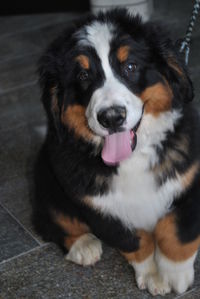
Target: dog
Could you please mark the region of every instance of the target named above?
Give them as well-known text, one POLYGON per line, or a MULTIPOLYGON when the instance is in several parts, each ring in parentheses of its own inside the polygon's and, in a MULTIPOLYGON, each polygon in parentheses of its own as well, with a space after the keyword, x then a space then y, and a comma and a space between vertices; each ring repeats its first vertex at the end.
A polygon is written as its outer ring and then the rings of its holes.
POLYGON ((134 268, 137 285, 140 289, 146 289, 153 295, 163 295, 173 291, 180 293, 185 291, 192 285, 194 278, 194 263, 200 242, 200 136, 199 131, 200 125, 198 113, 191 101, 193 97, 193 88, 182 55, 163 25, 149 21, 144 23, 138 15, 133 16, 123 9, 116 9, 80 20, 53 41, 41 58, 39 64, 39 73, 42 92, 42 101, 48 118, 48 132, 43 146, 38 156, 35 169, 35 199, 33 205, 33 221, 35 228, 45 240, 52 241, 58 244, 66 255, 66 259, 84 266, 92 265, 101 259, 102 251, 102 241, 118 250, 134 268))

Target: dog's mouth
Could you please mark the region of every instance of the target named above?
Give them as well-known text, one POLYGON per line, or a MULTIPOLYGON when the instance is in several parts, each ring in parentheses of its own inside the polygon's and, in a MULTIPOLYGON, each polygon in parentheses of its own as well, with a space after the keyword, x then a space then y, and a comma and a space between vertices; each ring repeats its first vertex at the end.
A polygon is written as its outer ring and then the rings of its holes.
POLYGON ((121 161, 125 160, 130 157, 132 153, 135 149, 137 144, 137 134, 136 134, 141 122, 143 114, 142 110, 142 114, 138 122, 133 129, 125 131, 122 131, 107 135, 105 138, 104 144, 101 155, 102 159, 106 165, 113 166, 117 166, 121 161))

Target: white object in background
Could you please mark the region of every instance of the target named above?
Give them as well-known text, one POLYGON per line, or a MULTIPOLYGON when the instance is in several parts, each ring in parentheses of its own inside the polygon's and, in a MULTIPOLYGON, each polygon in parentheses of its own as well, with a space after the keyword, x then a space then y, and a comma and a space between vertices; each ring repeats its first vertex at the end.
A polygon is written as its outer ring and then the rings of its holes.
POLYGON ((115 7, 126 7, 130 12, 134 14, 138 13, 142 16, 145 21, 149 19, 152 13, 153 9, 153 0, 90 0, 91 4, 91 8, 93 13, 98 13, 96 12, 108 10, 115 7))

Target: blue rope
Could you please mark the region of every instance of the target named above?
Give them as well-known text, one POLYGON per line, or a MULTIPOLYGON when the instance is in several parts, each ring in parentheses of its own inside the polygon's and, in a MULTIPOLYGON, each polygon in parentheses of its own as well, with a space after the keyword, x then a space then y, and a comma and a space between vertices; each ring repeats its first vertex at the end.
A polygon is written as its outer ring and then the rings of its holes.
POLYGON ((195 2, 194 6, 190 20, 186 34, 185 38, 182 43, 180 48, 180 52, 185 52, 185 60, 186 66, 188 63, 190 50, 190 46, 192 33, 194 26, 196 20, 199 12, 200 10, 200 0, 195 0, 195 2))

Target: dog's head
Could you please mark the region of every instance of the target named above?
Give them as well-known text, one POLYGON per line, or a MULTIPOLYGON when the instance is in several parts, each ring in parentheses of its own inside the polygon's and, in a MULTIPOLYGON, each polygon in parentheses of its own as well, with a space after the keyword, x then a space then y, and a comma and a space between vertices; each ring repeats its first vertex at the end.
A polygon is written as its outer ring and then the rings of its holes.
POLYGON ((104 137, 115 132, 136 130, 140 122, 142 124, 145 117, 157 120, 165 114, 168 118, 172 111, 179 111, 184 104, 193 99, 193 91, 191 82, 188 76, 181 56, 166 32, 159 25, 150 22, 142 23, 139 17, 130 16, 125 10, 115 10, 101 15, 91 17, 84 22, 78 24, 64 33, 51 45, 40 61, 40 77, 43 90, 43 102, 49 117, 49 122, 60 134, 59 130, 65 128, 74 132, 75 136, 94 143, 104 139, 104 137))

